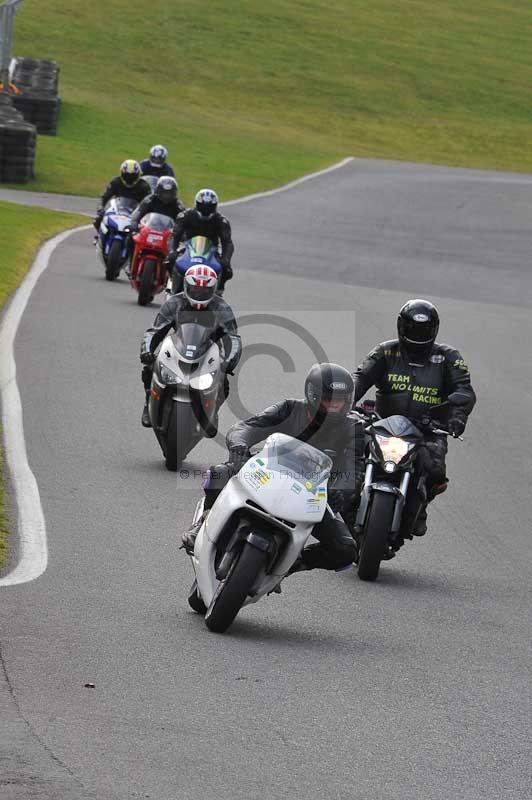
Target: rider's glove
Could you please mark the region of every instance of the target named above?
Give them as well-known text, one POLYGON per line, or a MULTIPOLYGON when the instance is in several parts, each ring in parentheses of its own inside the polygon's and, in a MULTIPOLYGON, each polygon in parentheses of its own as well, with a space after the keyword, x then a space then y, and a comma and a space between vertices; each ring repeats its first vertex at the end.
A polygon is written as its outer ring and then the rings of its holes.
POLYGON ((455 438, 457 438, 462 435, 464 431, 466 426, 465 422, 461 419, 456 417, 452 417, 448 422, 447 428, 450 434, 455 438))
POLYGON ((130 224, 124 227, 124 231, 126 234, 131 235, 135 234, 138 230, 138 224, 136 223, 130 223, 130 224))
POLYGON ((151 365, 155 362, 155 357, 153 353, 149 351, 148 351, 141 353, 140 357, 141 363, 145 364, 146 365, 151 365))
POLYGON ((248 461, 251 456, 249 448, 243 445, 238 445, 229 449, 229 462, 233 465, 236 470, 238 470, 248 461))

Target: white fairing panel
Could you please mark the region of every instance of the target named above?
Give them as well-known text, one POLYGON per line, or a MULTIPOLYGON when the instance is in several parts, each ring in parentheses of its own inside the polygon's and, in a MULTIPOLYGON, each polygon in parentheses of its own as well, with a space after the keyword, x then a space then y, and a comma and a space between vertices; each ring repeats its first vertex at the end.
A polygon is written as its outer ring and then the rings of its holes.
POLYGON ((310 535, 315 524, 321 521, 325 513, 327 504, 327 483, 331 466, 330 459, 313 447, 281 434, 275 434, 269 437, 262 450, 247 462, 223 489, 206 519, 196 539, 193 561, 199 588, 204 601, 208 606, 218 585, 214 567, 217 540, 232 515, 247 507, 251 518, 256 517, 259 531, 261 518, 274 518, 284 523, 288 544, 282 558, 275 566, 275 573, 263 575, 253 598, 248 598, 247 603, 254 602, 274 588, 297 558, 310 535), (307 472, 301 468, 307 463, 317 468, 307 472))

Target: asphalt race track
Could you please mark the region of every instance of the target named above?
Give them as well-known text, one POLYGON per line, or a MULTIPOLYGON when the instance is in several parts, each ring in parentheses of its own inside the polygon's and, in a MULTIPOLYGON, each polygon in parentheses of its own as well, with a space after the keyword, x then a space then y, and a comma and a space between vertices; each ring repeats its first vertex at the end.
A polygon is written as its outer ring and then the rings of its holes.
POLYGON ((406 546, 374 585, 361 583, 354 572, 297 574, 283 583, 283 591, 244 611, 226 635, 212 635, 185 602, 192 570, 178 543, 198 496, 201 468, 224 458, 217 441, 202 442, 177 476, 166 471, 154 435, 139 426, 143 398, 138 357, 140 336, 154 317, 156 306, 141 310, 125 280, 106 284, 87 230, 61 245, 34 293, 20 327, 16 351, 29 461, 39 484, 47 525, 50 565, 37 581, 1 590, 1 649, 8 681, 0 683, 1 740, 0 793, 3 800, 124 800, 131 797, 167 800, 529 800, 532 791, 530 557, 532 272, 531 267, 532 177, 358 160, 345 168, 280 194, 227 208, 236 241, 235 277, 225 296, 243 320, 242 333, 247 349, 223 422, 225 429, 242 409, 255 410, 282 396, 300 396, 304 373, 320 354, 353 368, 374 343, 394 336, 397 308, 411 296, 426 296, 437 303, 443 321, 439 339, 457 345, 470 365, 479 400, 463 442, 450 442, 450 489, 431 506, 429 535, 406 546))

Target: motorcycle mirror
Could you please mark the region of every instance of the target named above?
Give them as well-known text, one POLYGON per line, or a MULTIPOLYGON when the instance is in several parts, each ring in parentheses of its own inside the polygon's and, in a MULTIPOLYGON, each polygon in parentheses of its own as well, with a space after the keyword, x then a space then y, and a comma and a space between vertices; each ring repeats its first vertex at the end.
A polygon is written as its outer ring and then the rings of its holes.
POLYGON ((459 390, 454 392, 448 396, 448 401, 451 405, 458 406, 463 406, 469 404, 470 400, 469 395, 459 390))

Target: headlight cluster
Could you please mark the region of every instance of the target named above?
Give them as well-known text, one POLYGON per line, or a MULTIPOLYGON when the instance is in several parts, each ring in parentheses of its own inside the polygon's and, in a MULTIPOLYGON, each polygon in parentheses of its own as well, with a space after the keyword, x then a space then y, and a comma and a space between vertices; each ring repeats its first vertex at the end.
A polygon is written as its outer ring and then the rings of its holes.
MULTIPOLYGON (((390 437, 379 434, 375 434, 376 440, 378 444, 385 462, 396 465, 401 461, 414 446, 414 443, 407 442, 397 437, 390 437)), ((394 471, 391 469, 387 469, 387 471, 394 471)))
POLYGON ((182 379, 166 366, 160 363, 160 375, 163 382, 167 385, 175 385, 179 383, 182 383, 182 379))
POLYGON ((206 372, 205 374, 195 377, 190 380, 190 387, 196 390, 200 391, 208 389, 212 386, 213 380, 212 374, 206 372))

